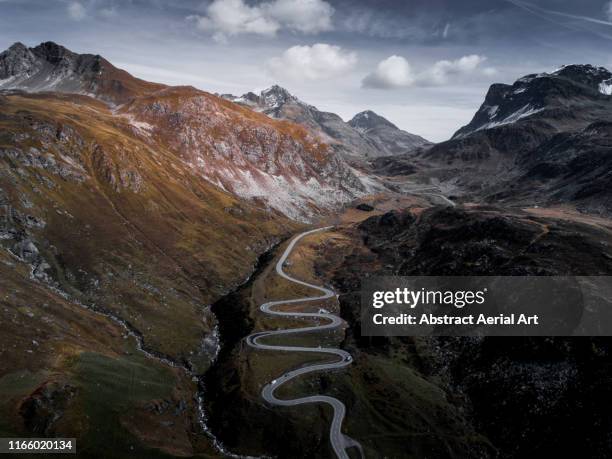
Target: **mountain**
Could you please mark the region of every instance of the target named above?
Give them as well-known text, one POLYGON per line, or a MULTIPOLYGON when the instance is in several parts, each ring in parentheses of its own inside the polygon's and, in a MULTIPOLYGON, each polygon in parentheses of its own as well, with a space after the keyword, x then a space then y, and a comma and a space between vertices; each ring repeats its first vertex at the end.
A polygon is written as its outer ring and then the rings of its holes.
MULTIPOLYGON (((74 53, 55 43, 47 42, 31 49, 17 42, 0 55, 0 89, 79 94, 90 96, 113 106, 117 117, 128 119, 137 133, 148 141, 158 141, 169 147, 203 179, 236 196, 253 200, 294 219, 307 220, 317 213, 327 211, 364 193, 370 186, 326 144, 299 125, 284 121, 276 121, 205 92, 189 87, 170 87, 142 81, 115 67, 100 56, 74 53)), ((269 93, 266 100, 269 107, 274 105, 274 97, 286 96, 269 93)))
POLYGON ((477 131, 490 129, 527 120, 543 120, 558 130, 566 130, 576 128, 590 122, 596 121, 606 114, 610 94, 612 94, 612 73, 602 67, 594 67, 590 65, 567 65, 552 73, 531 74, 518 79, 513 85, 495 84, 491 86, 482 105, 468 124, 457 131, 453 138, 460 138, 477 131))
MULTIPOLYGON (((547 218, 528 212, 494 205, 420 208, 412 208, 373 216, 343 233, 355 241, 350 249, 345 243, 334 251, 325 245, 321 251, 339 298, 348 329, 345 339, 345 349, 350 349, 356 364, 346 379, 347 399, 353 400, 352 409, 363 421, 361 436, 355 431, 356 438, 369 438, 363 444, 367 457, 425 457, 449 458, 448 450, 436 450, 445 441, 433 442, 428 438, 414 437, 408 442, 374 420, 383 417, 395 427, 414 428, 410 422, 424 412, 431 413, 432 437, 452 439, 450 448, 457 458, 531 458, 535 450, 565 458, 570 452, 589 457, 607 456, 610 450, 608 435, 609 409, 598 401, 612 397, 612 388, 604 382, 600 369, 612 349, 612 342, 607 337, 530 337, 496 338, 430 337, 415 345, 415 337, 370 337, 362 334, 360 285, 367 276, 558 276, 577 275, 606 276, 612 271, 610 220, 586 223, 555 217, 547 218), (393 401, 384 395, 390 391, 394 393, 393 401), (415 393, 416 382, 424 388, 415 393), (437 400, 434 394, 445 394, 437 400), (408 386, 404 381, 416 381, 408 386)), ((609 305, 609 289, 598 292, 609 305)), ((575 306, 583 312, 584 304, 575 306)))
MULTIPOLYGON (((169 147, 142 134, 127 117, 117 116, 104 105, 88 97, 27 94, 0 95, 0 199, 3 215, 0 239, 19 261, 30 265, 33 279, 49 284, 82 300, 95 298, 137 326, 144 320, 151 328, 153 322, 168 317, 195 319, 201 313, 193 309, 193 301, 207 302, 247 275, 259 252, 267 247, 288 223, 283 216, 271 214, 260 206, 227 193, 205 180, 169 147), (130 307, 117 298, 131 289, 146 289, 147 283, 155 293, 144 303, 135 300, 130 307), (166 276, 177 286, 188 283, 170 297, 162 293, 166 276), (205 299, 194 283, 207 291, 205 299), (192 246, 202 247, 203 251, 193 252, 192 246)), ((158 329, 150 337, 151 343, 165 339, 158 329)), ((191 333, 187 327, 183 331, 186 339, 191 333)), ((198 342, 197 325, 192 336, 198 342)))
POLYGON ((113 104, 121 104, 135 97, 162 89, 164 85, 144 81, 134 77, 128 73, 115 67, 99 55, 77 54, 52 42, 45 42, 31 49, 20 43, 16 43, 0 54, 0 89, 18 89, 34 92, 49 91, 90 95, 113 104))
POLYGON ((343 326, 324 336, 300 336, 297 345, 338 345, 352 354, 352 369, 295 381, 291 396, 331 392, 345 407, 343 432, 359 440, 367 457, 525 457, 536 452, 607 457, 610 450, 608 365, 611 348, 605 339, 526 338, 514 340, 361 336, 360 287, 363 278, 380 275, 606 275, 612 268, 610 220, 576 212, 535 208, 535 204, 574 206, 588 212, 612 213, 612 105, 607 70, 573 65, 551 74, 531 75, 512 85, 494 85, 474 120, 449 141, 401 152, 416 139, 370 111, 358 115, 349 123, 306 104, 279 87, 229 100, 191 87, 172 87, 141 81, 95 55, 79 55, 51 42, 30 49, 17 43, 0 55, 0 252, 0 394, 0 437, 78 438, 80 450, 92 457, 105 457, 110 443, 120 457, 223 457, 232 456, 331 457, 327 423, 320 407, 276 411, 260 396, 262 388, 289 368, 303 368, 308 355, 252 351, 243 338, 261 330, 285 327, 280 319, 257 314, 257 306, 275 299, 304 297, 304 289, 279 278, 274 268, 287 240, 311 222, 335 225, 303 240, 285 264, 288 273, 313 283, 330 286, 339 294, 318 305, 342 316, 343 326), (453 202, 424 187, 411 196, 379 192, 341 213, 340 206, 375 189, 377 180, 348 163, 346 158, 381 165, 401 185, 412 186, 419 179, 454 195, 453 202))
POLYGON ((153 447, 170 455, 217 457, 211 440, 191 433, 201 431, 200 392, 197 379, 215 359, 219 344, 217 320, 209 306, 248 279, 266 253, 312 218, 320 216, 366 192, 365 180, 329 147, 297 123, 277 120, 191 87, 169 87, 140 81, 97 56, 76 54, 58 45, 46 43, 31 49, 17 43, 1 54, 0 135, 0 288, 6 293, 0 313, 3 331, 0 337, 0 390, 7 395, 0 407, 0 432, 54 436, 61 432, 79 437, 82 448, 95 451, 114 437, 119 449, 149 458, 153 447), (149 431, 173 440, 159 442, 149 431))
MULTIPOLYGON (((333 113, 320 111, 315 107, 305 103, 280 86, 274 85, 257 95, 251 92, 239 97, 225 94, 222 97, 265 114, 273 118, 289 120, 307 127, 338 152, 348 159, 357 160, 371 159, 405 152, 420 146, 429 145, 428 141, 418 136, 400 130, 385 119, 374 114, 379 121, 377 125, 368 127, 344 122, 341 117, 333 113)), ((358 118, 361 114, 352 119, 358 118)))
MULTIPOLYGON (((242 199, 208 182, 168 145, 149 136, 143 128, 128 117, 115 114, 107 105, 90 97, 55 93, 33 94, 13 91, 0 95, 0 288, 7 293, 0 311, 0 320, 4 325, 0 345, 3 400, 0 431, 51 435, 58 432, 77 434, 84 448, 96 448, 116 432, 122 432, 118 447, 126 451, 133 448, 146 458, 153 447, 186 456, 194 448, 189 439, 198 426, 197 385, 184 367, 200 374, 214 358, 217 349, 216 318, 208 306, 250 276, 260 256, 299 225, 253 201, 242 199), (160 425, 161 411, 141 401, 164 400, 165 411, 180 413, 166 426, 160 425), (158 444, 144 435, 150 429, 160 429, 175 441, 158 444), (13 382, 7 394, 4 376, 13 382), (146 349, 148 358, 138 348, 146 349)), ((215 450, 203 450, 208 456, 215 450)))
POLYGON ((481 200, 526 206, 545 206, 569 203, 586 212, 610 214, 612 210, 610 168, 612 164, 611 134, 612 118, 611 73, 606 69, 589 65, 568 65, 554 72, 528 75, 518 79, 513 85, 493 84, 488 91, 483 103, 470 122, 459 130, 451 139, 414 154, 388 158, 380 166, 380 171, 393 175, 393 170, 404 171, 415 180, 435 184, 447 192, 466 200, 481 200))
POLYGON ((199 175, 224 190, 238 196, 263 202, 269 207, 294 219, 305 220, 351 200, 367 191, 369 185, 360 179, 359 173, 346 164, 342 158, 303 127, 286 121, 278 121, 212 95, 188 88, 168 88, 148 96, 135 99, 121 108, 118 114, 129 118, 144 134, 166 144, 199 175))
POLYGON ((385 152, 385 156, 390 156, 405 153, 416 149, 420 147, 425 147, 431 145, 429 141, 417 135, 409 133, 400 129, 388 120, 370 110, 368 110, 355 115, 348 123, 348 124, 374 142, 379 151, 385 152))

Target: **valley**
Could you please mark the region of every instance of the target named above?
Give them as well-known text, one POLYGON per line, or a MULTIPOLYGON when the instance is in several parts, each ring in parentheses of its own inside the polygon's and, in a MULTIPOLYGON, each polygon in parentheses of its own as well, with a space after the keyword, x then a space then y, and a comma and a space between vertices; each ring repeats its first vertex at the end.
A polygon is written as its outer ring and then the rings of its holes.
POLYGON ((449 140, 437 144, 403 130, 369 109, 348 120, 305 103, 280 86, 241 96, 217 95, 188 86, 169 86, 137 79, 98 55, 77 54, 51 41, 30 48, 18 42, 0 55, 0 337, 0 436, 76 437, 86 457, 106 457, 109 444, 115 457, 450 457, 511 458, 550 453, 605 457, 609 450, 609 338, 393 338, 361 336, 359 319, 361 279, 383 275, 503 275, 507 276, 608 275, 612 270, 611 178, 612 100, 606 85, 612 76, 605 68, 572 64, 553 72, 527 75, 511 85, 493 84, 473 119, 449 140))

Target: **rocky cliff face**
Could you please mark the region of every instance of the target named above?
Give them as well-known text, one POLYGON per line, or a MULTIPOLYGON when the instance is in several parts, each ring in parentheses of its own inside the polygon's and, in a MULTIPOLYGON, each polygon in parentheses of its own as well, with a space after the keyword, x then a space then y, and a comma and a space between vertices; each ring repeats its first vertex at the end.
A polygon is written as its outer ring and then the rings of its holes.
POLYGON ((146 134, 170 146, 195 172, 222 189, 241 197, 258 200, 274 210, 295 219, 305 220, 317 213, 325 212, 366 192, 368 188, 338 154, 304 128, 296 124, 274 120, 211 95, 189 88, 169 88, 146 97, 138 98, 117 112, 127 117, 146 134))

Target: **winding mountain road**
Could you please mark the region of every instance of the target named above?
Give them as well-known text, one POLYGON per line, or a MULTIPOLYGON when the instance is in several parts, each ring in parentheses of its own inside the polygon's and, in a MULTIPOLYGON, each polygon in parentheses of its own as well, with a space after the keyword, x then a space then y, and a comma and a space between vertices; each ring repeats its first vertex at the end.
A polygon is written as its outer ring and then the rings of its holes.
POLYGON ((311 403, 324 403, 330 405, 333 409, 333 418, 330 428, 330 441, 337 458, 348 459, 346 448, 357 447, 363 456, 361 446, 358 442, 343 434, 341 430, 346 411, 345 404, 333 397, 322 395, 309 396, 290 400, 278 399, 274 393, 279 387, 298 376, 314 372, 339 369, 352 364, 352 358, 349 353, 341 349, 322 347, 309 347, 274 345, 260 343, 265 338, 274 336, 326 330, 337 328, 343 324, 342 319, 330 313, 284 312, 272 309, 276 306, 289 304, 321 301, 335 296, 334 292, 327 288, 315 285, 294 278, 283 272, 283 266, 297 243, 303 238, 311 234, 332 228, 326 227, 305 232, 298 235, 291 241, 276 264, 276 273, 288 281, 319 291, 321 295, 292 299, 272 301, 261 305, 260 310, 265 313, 277 316, 294 318, 323 319, 328 322, 324 324, 297 328, 269 331, 265 331, 252 334, 246 338, 247 344, 257 349, 296 352, 304 352, 329 354, 339 357, 337 361, 310 365, 289 371, 265 385, 262 391, 262 397, 269 403, 281 406, 292 406, 311 403))

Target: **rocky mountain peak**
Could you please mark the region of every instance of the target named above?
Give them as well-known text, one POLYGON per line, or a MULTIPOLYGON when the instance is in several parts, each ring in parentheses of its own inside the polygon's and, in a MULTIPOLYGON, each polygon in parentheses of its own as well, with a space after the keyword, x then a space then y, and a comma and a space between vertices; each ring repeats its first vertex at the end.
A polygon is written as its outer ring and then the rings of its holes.
POLYGON ((28 50, 27 46, 20 42, 16 42, 12 45, 5 51, 1 54, 8 53, 20 53, 24 52, 28 50))
POLYGON ((380 126, 386 126, 397 129, 397 126, 396 126, 385 118, 381 116, 370 110, 366 110, 355 115, 348 123, 348 124, 357 129, 366 131, 373 128, 380 126))
POLYGON ((7 80, 15 77, 16 75, 28 73, 35 65, 36 57, 22 42, 17 42, 0 54, 0 80, 7 80))
POLYGON ((286 89, 280 86, 275 84, 257 94, 253 92, 248 92, 240 96, 235 96, 231 94, 221 94, 220 97, 265 113, 272 116, 276 115, 278 111, 286 104, 291 103, 307 106, 286 89))
POLYGON ((369 140, 373 145, 375 150, 379 152, 378 156, 390 156, 405 153, 423 147, 430 145, 430 142, 419 136, 402 130, 385 118, 370 110, 366 110, 355 115, 347 124, 369 140))
POLYGON ((259 99, 259 96, 253 92, 250 91, 248 92, 242 96, 246 101, 253 103, 258 103, 259 99))
POLYGON ((139 80, 126 72, 116 68, 99 55, 75 53, 56 43, 48 41, 32 48, 27 47, 21 43, 16 43, 0 54, 0 89, 15 89, 30 92, 48 91, 66 93, 85 94, 113 104, 125 103, 135 96, 161 89, 166 86, 139 80))
POLYGON ((274 85, 262 91, 260 95, 261 101, 262 104, 269 108, 275 108, 279 107, 284 104, 290 102, 296 102, 299 100, 294 96, 286 89, 278 85, 274 85))
POLYGON ((603 95, 608 96, 612 95, 612 74, 606 68, 589 65, 566 65, 551 73, 530 74, 520 78, 513 85, 501 84, 495 84, 491 85, 483 103, 470 123, 459 130, 452 138, 460 138, 474 132, 499 127, 534 118, 548 117, 550 122, 560 122, 565 118, 572 118, 569 107, 575 103, 577 107, 582 105, 584 100, 600 101, 603 95))
POLYGON ((52 64, 58 64, 63 61, 70 61, 76 59, 78 55, 64 47, 53 42, 49 41, 32 48, 32 52, 37 56, 44 59, 52 64))
POLYGON ((602 83, 612 78, 612 73, 603 67, 596 67, 588 64, 582 65, 573 64, 564 66, 551 74, 554 75, 572 80, 573 81, 599 90, 602 83))

